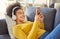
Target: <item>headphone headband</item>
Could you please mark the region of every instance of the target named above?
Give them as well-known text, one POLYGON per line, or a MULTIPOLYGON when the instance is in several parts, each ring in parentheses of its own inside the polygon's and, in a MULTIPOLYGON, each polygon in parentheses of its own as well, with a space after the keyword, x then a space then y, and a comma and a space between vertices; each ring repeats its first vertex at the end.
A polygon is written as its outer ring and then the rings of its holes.
POLYGON ((17 8, 19 8, 19 6, 17 6, 13 8, 12 11, 12 15, 14 15, 14 10, 17 8))
POLYGON ((16 20, 16 16, 14 15, 14 11, 16 8, 20 8, 17 6, 13 8, 12 11, 12 19, 15 20, 16 20))

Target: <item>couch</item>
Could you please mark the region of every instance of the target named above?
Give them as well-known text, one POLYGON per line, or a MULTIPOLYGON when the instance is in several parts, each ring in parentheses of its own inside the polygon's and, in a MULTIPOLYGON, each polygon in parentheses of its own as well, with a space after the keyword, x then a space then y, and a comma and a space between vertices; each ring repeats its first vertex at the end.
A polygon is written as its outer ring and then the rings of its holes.
MULTIPOLYGON (((56 26, 57 25, 60 23, 60 9, 57 10, 53 8, 43 8, 41 9, 43 16, 44 14, 44 21, 45 25, 44 23, 45 26, 44 26, 46 30, 46 31, 50 33, 56 26)), ((11 39, 8 32, 7 26, 6 19, 0 19, 0 39, 11 39)), ((26 11, 27 20, 34 22, 32 21, 34 21, 35 11, 36 8, 34 7, 28 7, 26 11), (32 13, 33 13, 33 14, 32 15, 32 13)))

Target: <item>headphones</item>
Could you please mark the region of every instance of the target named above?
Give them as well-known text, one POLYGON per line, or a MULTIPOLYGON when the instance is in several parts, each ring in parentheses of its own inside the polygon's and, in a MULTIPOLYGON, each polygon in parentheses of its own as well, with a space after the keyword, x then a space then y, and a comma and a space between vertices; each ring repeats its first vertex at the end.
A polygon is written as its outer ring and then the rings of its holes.
POLYGON ((14 10, 17 8, 20 8, 18 6, 16 7, 15 6, 12 10, 12 20, 16 21, 14 20, 16 20, 16 16, 14 14, 14 10))

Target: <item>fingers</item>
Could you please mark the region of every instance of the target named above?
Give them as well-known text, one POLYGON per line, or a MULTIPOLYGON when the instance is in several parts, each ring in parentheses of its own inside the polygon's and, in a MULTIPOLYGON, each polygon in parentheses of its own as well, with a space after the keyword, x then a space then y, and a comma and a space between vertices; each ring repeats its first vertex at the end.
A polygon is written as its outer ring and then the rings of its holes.
POLYGON ((41 17, 44 17, 40 12, 39 17, 43 18, 41 17))
POLYGON ((41 11, 39 12, 38 6, 36 9, 36 15, 38 15, 40 17, 45 17, 43 16, 41 11))

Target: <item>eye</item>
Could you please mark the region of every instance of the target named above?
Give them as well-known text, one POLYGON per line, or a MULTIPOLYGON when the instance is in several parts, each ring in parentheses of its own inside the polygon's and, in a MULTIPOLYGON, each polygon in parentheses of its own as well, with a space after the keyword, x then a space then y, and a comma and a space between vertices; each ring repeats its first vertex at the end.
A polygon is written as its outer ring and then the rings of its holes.
POLYGON ((17 13, 19 14, 23 14, 25 13, 21 10, 18 10, 17 13))

